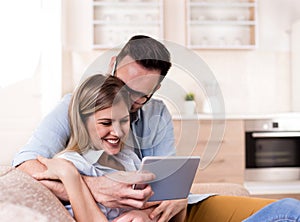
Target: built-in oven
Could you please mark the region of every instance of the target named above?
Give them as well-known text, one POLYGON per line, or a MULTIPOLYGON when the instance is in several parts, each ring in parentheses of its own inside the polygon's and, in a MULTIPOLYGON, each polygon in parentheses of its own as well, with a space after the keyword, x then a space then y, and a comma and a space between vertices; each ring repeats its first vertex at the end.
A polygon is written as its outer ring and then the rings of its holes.
POLYGON ((280 118, 278 119, 245 120, 245 122, 246 160, 245 181, 273 181, 300 180, 300 119, 292 118, 280 118))

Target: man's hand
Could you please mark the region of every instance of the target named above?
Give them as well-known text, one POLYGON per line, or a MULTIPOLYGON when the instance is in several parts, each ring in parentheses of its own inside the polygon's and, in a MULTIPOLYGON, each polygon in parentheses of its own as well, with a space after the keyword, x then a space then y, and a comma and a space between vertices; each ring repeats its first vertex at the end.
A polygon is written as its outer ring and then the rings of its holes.
POLYGON ((131 209, 132 208, 137 208, 139 209, 143 207, 147 201, 153 194, 152 188, 148 185, 143 189, 139 190, 134 190, 133 187, 134 184, 144 184, 148 181, 153 180, 155 176, 151 173, 126 172, 122 171, 119 171, 114 173, 99 177, 84 177, 84 179, 97 202, 99 202, 107 207, 114 208, 118 207, 131 209))
POLYGON ((45 166, 40 162, 36 159, 32 159, 24 162, 16 168, 30 175, 31 177, 34 174, 41 172, 45 172, 43 171, 47 170, 46 166, 45 166))
MULTIPOLYGON (((150 214, 149 216, 152 220, 160 215, 158 222, 164 222, 172 220, 173 221, 179 222, 184 221, 186 212, 187 203, 187 199, 180 199, 178 200, 168 200, 160 202, 158 206, 154 208, 154 209, 150 214)), ((154 203, 151 204, 155 204, 155 201, 154 203)))
POLYGON ((151 209, 145 209, 143 210, 132 210, 125 213, 113 220, 113 222, 148 222, 157 222, 157 218, 151 219, 149 217, 149 211, 150 213, 151 209))

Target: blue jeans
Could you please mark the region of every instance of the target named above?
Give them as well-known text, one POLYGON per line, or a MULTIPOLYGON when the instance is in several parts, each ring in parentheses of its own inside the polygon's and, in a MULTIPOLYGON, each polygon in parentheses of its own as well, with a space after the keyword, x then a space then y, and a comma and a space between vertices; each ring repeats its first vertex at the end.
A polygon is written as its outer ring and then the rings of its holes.
POLYGON ((280 200, 270 204, 266 206, 242 222, 300 222, 300 201, 292 198, 286 198, 281 200, 280 200))

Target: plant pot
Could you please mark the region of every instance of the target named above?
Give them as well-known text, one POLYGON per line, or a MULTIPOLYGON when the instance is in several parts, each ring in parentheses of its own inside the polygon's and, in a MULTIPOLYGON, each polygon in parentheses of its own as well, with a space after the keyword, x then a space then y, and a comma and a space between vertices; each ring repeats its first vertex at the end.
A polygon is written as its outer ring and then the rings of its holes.
POLYGON ((205 113, 211 113, 212 112, 211 109, 210 103, 208 99, 206 99, 203 101, 202 108, 202 112, 205 113))
POLYGON ((184 104, 184 114, 190 115, 195 114, 195 109, 196 105, 195 101, 185 101, 184 104))

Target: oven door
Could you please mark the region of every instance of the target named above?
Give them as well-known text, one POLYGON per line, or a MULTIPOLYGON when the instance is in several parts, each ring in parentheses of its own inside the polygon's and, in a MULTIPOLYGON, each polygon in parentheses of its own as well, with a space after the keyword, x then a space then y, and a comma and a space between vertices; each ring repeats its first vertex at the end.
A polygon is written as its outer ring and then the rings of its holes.
POLYGON ((246 160, 245 181, 283 181, 300 180, 300 132, 281 132, 246 132, 246 160))
POLYGON ((247 132, 246 135, 246 168, 253 168, 276 167, 300 167, 300 132, 247 132))

